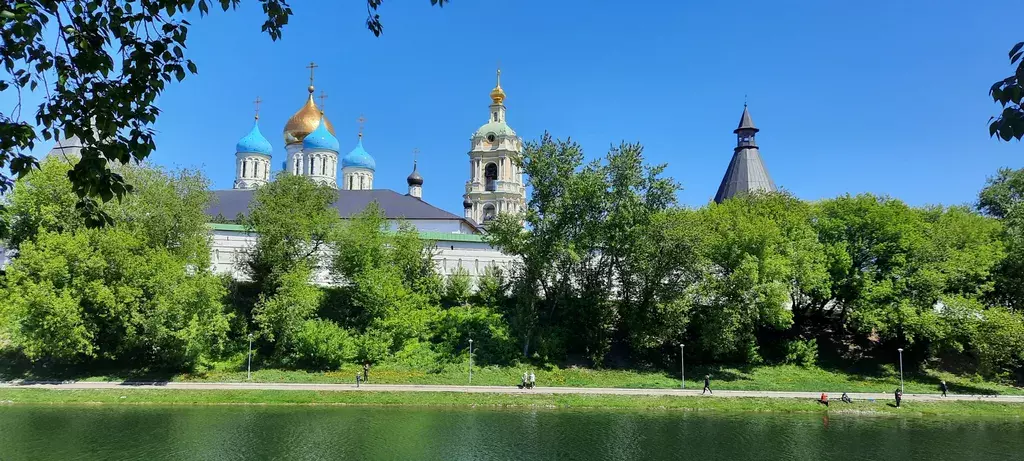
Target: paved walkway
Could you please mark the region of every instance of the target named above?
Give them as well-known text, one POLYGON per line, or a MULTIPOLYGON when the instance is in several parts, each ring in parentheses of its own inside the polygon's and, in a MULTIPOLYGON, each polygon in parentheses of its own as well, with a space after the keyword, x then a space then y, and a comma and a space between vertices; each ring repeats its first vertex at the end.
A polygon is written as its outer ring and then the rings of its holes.
MULTIPOLYGON (((395 385, 391 384, 363 384, 358 388, 353 384, 248 383, 179 382, 11 382, 0 384, 0 389, 13 389, 29 388, 63 390, 89 389, 160 389, 201 390, 284 390, 370 392, 452 392, 475 393, 532 394, 636 395, 657 396, 701 396, 700 390, 664 389, 609 388, 539 387, 533 389, 520 389, 514 386, 395 385)), ((980 401, 1024 403, 1024 395, 950 395, 946 397, 936 394, 905 394, 904 399, 918 401, 980 401)), ((751 397, 817 399, 821 396, 819 392, 751 391, 718 390, 705 398, 751 397)), ((848 393, 851 398, 857 400, 893 400, 893 393, 848 393)), ((838 401, 842 391, 826 390, 831 400, 838 401)))

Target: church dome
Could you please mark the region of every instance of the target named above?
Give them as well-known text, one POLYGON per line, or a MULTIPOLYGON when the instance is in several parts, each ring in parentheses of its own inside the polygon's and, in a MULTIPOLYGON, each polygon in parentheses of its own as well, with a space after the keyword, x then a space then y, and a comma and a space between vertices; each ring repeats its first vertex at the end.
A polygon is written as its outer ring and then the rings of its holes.
POLYGON ((322 119, 324 123, 320 123, 317 127, 302 140, 303 151, 328 150, 338 152, 340 148, 340 144, 338 140, 327 128, 326 119, 322 119))
POLYGON ((236 153, 254 153, 268 156, 272 154, 272 145, 261 133, 258 127, 258 120, 253 126, 251 130, 247 135, 240 139, 236 145, 236 153))
POLYGON ((419 173, 416 165, 414 162, 414 171, 408 176, 407 181, 408 186, 423 186, 423 178, 419 173))
POLYGON ((516 136, 515 131, 505 123, 492 121, 482 126, 474 133, 473 137, 486 137, 487 135, 492 133, 496 136, 512 137, 516 136))
POLYGON ((284 139, 286 144, 291 144, 301 142, 320 125, 321 118, 327 129, 333 136, 335 133, 333 126, 316 105, 313 100, 313 96, 311 92, 304 106, 291 117, 287 122, 284 128, 284 139))
POLYGON ((351 167, 365 168, 371 170, 375 170, 375 161, 371 155, 363 148, 361 137, 356 147, 342 158, 342 168, 351 167))

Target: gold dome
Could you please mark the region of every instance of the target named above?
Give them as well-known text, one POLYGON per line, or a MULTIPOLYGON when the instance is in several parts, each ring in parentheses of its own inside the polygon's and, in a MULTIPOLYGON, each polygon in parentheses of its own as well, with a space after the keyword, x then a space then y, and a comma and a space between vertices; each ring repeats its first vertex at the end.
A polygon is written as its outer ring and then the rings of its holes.
POLYGON ((501 72, 499 68, 497 71, 497 80, 496 87, 490 92, 490 96, 494 104, 502 104, 506 96, 500 84, 500 76, 501 72))
POLYGON ((322 116, 328 130, 332 135, 336 135, 334 128, 327 118, 314 103, 312 91, 311 90, 309 96, 304 106, 291 117, 287 122, 284 128, 284 137, 286 144, 289 144, 301 142, 307 135, 316 129, 322 116))

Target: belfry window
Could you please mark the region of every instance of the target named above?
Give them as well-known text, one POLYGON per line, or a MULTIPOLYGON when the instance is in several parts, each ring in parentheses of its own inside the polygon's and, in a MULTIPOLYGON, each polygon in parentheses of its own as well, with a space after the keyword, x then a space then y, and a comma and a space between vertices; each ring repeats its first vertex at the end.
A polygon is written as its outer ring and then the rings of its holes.
POLYGON ((486 181, 485 186, 486 190, 492 191, 495 190, 495 182, 498 178, 498 166, 494 163, 488 163, 485 167, 484 172, 486 181))

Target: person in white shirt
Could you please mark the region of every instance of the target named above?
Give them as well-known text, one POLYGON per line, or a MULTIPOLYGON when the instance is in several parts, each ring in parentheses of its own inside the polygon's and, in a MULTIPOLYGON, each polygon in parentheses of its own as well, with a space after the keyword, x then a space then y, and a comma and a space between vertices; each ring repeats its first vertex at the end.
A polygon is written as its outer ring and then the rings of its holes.
POLYGON ((530 386, 531 389, 535 387, 536 378, 534 373, 532 371, 529 376, 530 386))
POLYGON ((529 383, 528 378, 528 372, 524 372, 523 376, 522 377, 522 388, 527 388, 529 383))

